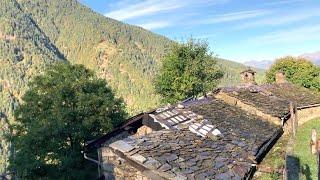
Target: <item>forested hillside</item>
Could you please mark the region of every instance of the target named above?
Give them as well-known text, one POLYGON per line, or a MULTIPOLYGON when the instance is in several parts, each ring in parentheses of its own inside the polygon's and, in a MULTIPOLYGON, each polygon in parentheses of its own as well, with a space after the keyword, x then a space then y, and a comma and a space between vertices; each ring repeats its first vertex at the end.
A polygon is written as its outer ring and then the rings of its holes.
MULTIPOLYGON (((26 84, 32 76, 36 75, 44 69, 45 64, 64 59, 63 55, 59 51, 42 32, 42 30, 38 28, 34 21, 25 14, 20 8, 19 4, 11 0, 2 0, 0 3, 0 77, 0 165, 4 165, 8 149, 9 149, 9 144, 4 142, 3 134, 8 131, 8 124, 12 118, 12 113, 14 109, 18 104, 21 96, 26 88, 26 84)), ((0 173, 4 168, 0 166, 0 173)))
MULTIPOLYGON (((174 42, 164 37, 138 27, 126 24, 103 16, 82 5, 75 0, 52 1, 46 0, 19 0, 23 9, 29 13, 39 26, 56 45, 70 62, 84 64, 85 66, 95 70, 101 77, 105 78, 114 89, 118 95, 124 97, 130 113, 135 113, 139 111, 154 107, 158 104, 159 98, 155 95, 152 80, 161 63, 161 59, 174 42)), ((241 64, 223 60, 219 62, 226 71, 226 78, 222 80, 222 84, 235 84, 239 81, 238 73, 246 67, 241 64)))
MULTIPOLYGON (((8 123, 12 118, 12 113, 15 107, 19 104, 21 96, 27 88, 27 84, 32 77, 42 72, 48 64, 61 60, 83 64, 88 68, 92 69, 110 85, 119 97, 123 97, 127 105, 128 113, 133 114, 159 105, 159 98, 155 93, 153 85, 153 79, 161 64, 161 59, 175 42, 164 37, 138 27, 122 23, 99 14, 82 5, 75 0, 0 0, 0 7, 0 130, 0 164, 4 164, 9 146, 4 141, 1 134, 8 130, 8 123)), ((223 85, 239 84, 239 72, 246 68, 243 65, 229 61, 219 60, 221 67, 225 72, 225 78, 221 81, 223 85)), ((0 168, 0 172, 4 170, 0 168)))
POLYGON ((33 0, 20 0, 21 7, 30 14, 40 27, 65 55, 67 59, 73 63, 80 63, 96 71, 101 77, 105 78, 114 89, 118 95, 123 97, 128 105, 128 110, 132 113, 156 106, 158 100, 154 93, 152 82, 152 78, 156 71, 159 61, 173 42, 164 37, 155 34, 137 27, 122 23, 105 17, 96 13, 74 0, 53 1, 33 0))

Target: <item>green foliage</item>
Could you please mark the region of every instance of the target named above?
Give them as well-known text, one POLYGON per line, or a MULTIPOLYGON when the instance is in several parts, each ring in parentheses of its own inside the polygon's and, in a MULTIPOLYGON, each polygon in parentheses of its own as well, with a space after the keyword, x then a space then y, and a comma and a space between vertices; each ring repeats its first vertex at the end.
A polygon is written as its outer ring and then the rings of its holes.
MULTIPOLYGON (((51 64, 57 61, 67 61, 73 64, 82 64, 86 67, 96 72, 98 76, 106 80, 115 93, 117 97, 123 97, 127 105, 128 112, 132 115, 138 112, 157 107, 160 103, 160 97, 156 94, 152 82, 161 65, 161 60, 175 43, 169 39, 138 27, 119 22, 96 13, 82 5, 76 0, 1 0, 0 7, 0 130, 0 144, 0 173, 5 171, 6 161, 10 147, 10 143, 3 140, 2 133, 8 132, 8 124, 13 121, 12 113, 18 106, 21 101, 21 97, 28 87, 28 83, 32 77, 40 74, 51 64)), ((221 80, 221 85, 231 85, 239 83, 239 73, 246 68, 241 64, 219 59, 218 63, 225 72, 225 77, 221 80)))
POLYGON ((10 157, 10 164, 9 168, 16 171, 18 176, 23 179, 38 179, 42 178, 51 179, 92 179, 95 174, 95 166, 91 163, 83 158, 81 152, 85 142, 93 139, 111 130, 116 126, 123 121, 126 115, 124 111, 124 104, 122 100, 114 97, 114 93, 106 84, 104 80, 96 78, 93 72, 85 68, 81 65, 70 65, 67 63, 58 63, 47 70, 43 75, 35 77, 33 81, 29 84, 29 89, 23 97, 23 103, 19 106, 15 112, 16 123, 12 126, 14 134, 10 137, 15 149, 15 155, 10 157))
POLYGON ((213 54, 208 52, 208 44, 204 42, 196 41, 192 39, 185 43, 179 44, 174 46, 169 54, 165 57, 163 62, 163 66, 158 76, 156 77, 155 84, 156 91, 162 96, 164 102, 173 103, 184 99, 188 97, 195 97, 200 94, 211 90, 218 85, 219 81, 223 76, 223 72, 218 68, 216 59, 213 56, 213 54))
POLYGON ((277 60, 276 61, 266 73, 266 76, 267 82, 274 82, 275 80, 275 75, 278 71, 282 71, 285 73, 287 80, 295 84, 308 88, 320 91, 320 67, 319 67, 315 65, 311 62, 303 58, 297 58, 289 56, 287 57, 281 58, 277 60))

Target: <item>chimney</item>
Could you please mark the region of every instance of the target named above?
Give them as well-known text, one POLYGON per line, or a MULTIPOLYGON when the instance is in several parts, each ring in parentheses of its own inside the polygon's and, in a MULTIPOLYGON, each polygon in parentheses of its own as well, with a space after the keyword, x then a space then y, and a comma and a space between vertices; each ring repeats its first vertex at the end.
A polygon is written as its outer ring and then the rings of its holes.
POLYGON ((287 83, 286 76, 285 77, 285 72, 284 71, 280 71, 278 72, 277 72, 275 76, 275 80, 277 84, 286 83, 287 83))
POLYGON ((256 72, 250 68, 246 69, 248 70, 243 71, 240 73, 242 81, 245 85, 256 85, 257 83, 255 81, 255 76, 256 72))

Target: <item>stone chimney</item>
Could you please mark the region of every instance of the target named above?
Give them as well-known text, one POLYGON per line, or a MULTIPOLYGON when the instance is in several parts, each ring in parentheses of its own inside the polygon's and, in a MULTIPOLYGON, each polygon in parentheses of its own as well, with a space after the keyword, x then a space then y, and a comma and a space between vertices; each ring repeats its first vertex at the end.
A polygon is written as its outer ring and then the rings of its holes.
POLYGON ((285 77, 285 72, 284 71, 280 71, 278 72, 277 72, 275 76, 275 80, 277 84, 286 83, 287 83, 286 76, 285 77))
POLYGON ((255 76, 256 72, 250 68, 246 69, 248 70, 243 71, 240 73, 242 81, 245 85, 253 85, 258 84, 255 81, 255 76))

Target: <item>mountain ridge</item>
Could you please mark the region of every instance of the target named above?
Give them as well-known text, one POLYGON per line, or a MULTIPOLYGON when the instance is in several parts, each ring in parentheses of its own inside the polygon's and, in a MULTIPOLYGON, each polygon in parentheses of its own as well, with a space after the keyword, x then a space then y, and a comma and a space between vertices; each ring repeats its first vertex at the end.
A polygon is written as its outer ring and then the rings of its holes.
POLYGON ((312 61, 313 62, 318 65, 320 65, 320 51, 316 51, 316 52, 309 53, 305 53, 299 56, 305 58, 312 61))

